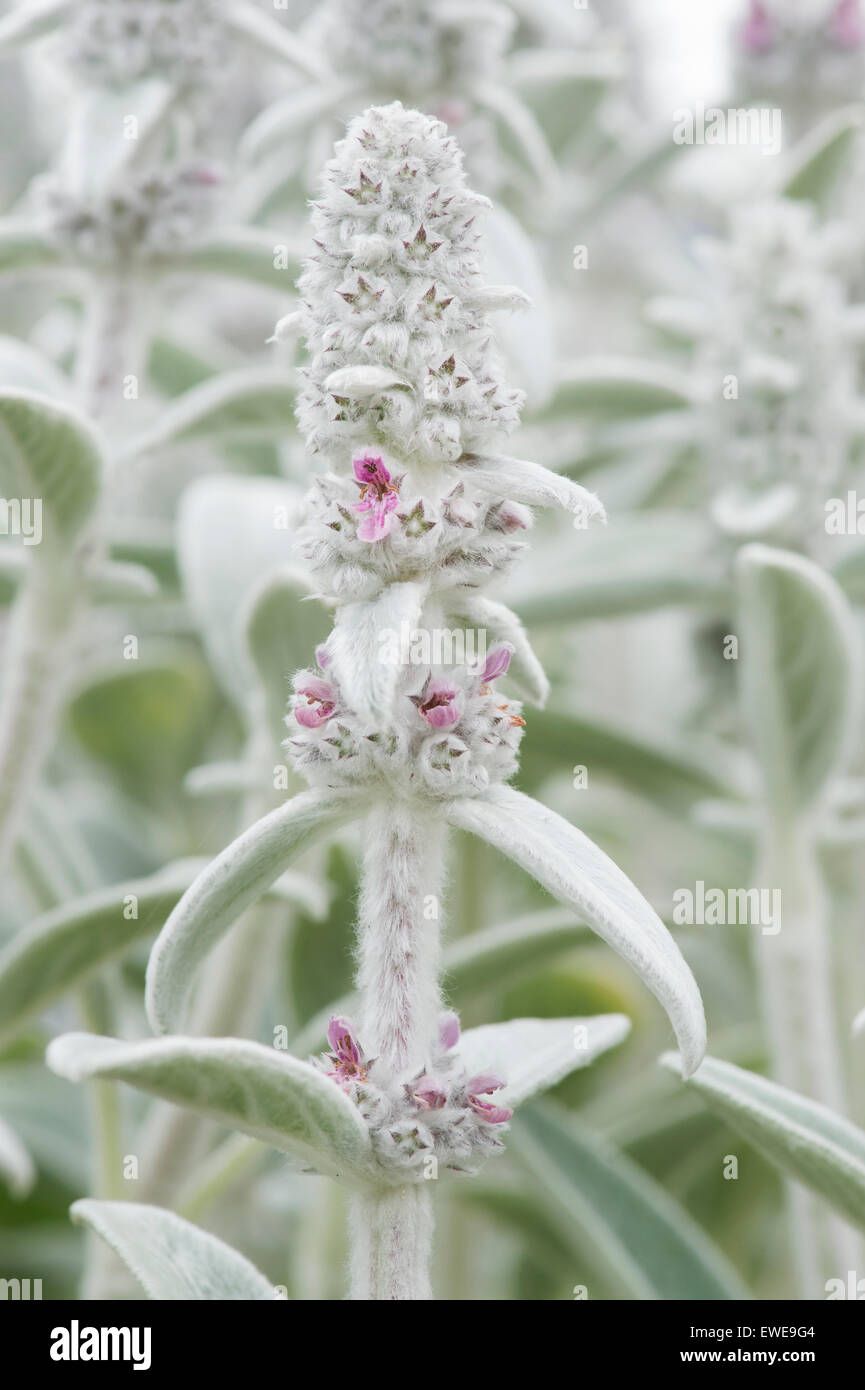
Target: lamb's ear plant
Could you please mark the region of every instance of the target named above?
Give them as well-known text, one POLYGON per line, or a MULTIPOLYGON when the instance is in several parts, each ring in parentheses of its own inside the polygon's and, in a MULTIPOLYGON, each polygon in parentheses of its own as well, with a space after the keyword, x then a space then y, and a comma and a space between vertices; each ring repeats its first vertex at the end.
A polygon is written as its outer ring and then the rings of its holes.
POLYGON ((397 103, 356 117, 332 159, 312 214, 314 245, 299 284, 302 306, 296 321, 309 353, 297 415, 311 455, 328 467, 312 486, 300 542, 319 593, 335 608, 334 628, 310 667, 295 676, 285 753, 310 787, 258 820, 203 871, 172 912, 149 958, 147 1008, 158 1039, 132 1043, 73 1033, 52 1043, 49 1064, 70 1079, 118 1079, 233 1126, 351 1189, 351 1296, 362 1300, 431 1298, 429 1271, 436 1178, 463 1181, 499 1150, 513 1107, 622 1039, 625 1018, 518 1020, 461 1032, 442 995, 440 955, 446 840, 451 827, 480 837, 530 874, 627 960, 668 1012, 688 1073, 698 1067, 706 1040, 700 992, 670 934, 637 889, 600 849, 562 817, 506 784, 516 770, 524 720, 521 705, 501 688, 512 672, 535 702, 545 699, 546 682, 520 622, 482 589, 517 559, 535 506, 560 507, 584 527, 604 517, 596 497, 562 476, 503 452, 503 440, 518 422, 520 395, 503 380, 488 315, 520 307, 520 291, 484 284, 478 267, 486 200, 467 189, 458 147, 441 123, 397 103), (351 1018, 333 1016, 328 1027, 329 1054, 311 1062, 241 1039, 182 1035, 198 972, 217 943, 311 842, 351 820, 360 821, 363 855, 357 929, 357 1002, 351 1018))

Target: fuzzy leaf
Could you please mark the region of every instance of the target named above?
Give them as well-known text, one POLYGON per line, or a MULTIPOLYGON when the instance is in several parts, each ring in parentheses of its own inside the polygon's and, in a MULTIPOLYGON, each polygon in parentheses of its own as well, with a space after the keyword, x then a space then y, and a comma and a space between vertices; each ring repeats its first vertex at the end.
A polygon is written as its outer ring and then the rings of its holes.
POLYGON ((184 895, 168 919, 152 951, 147 972, 147 1011, 156 1032, 169 1032, 180 1023, 186 998, 199 966, 240 915, 284 873, 293 859, 312 841, 358 813, 361 802, 357 795, 305 791, 258 821, 207 866, 184 895))
POLYGON ((495 787, 482 798, 456 800, 447 811, 451 823, 488 841, 532 876, 562 902, 567 904, 629 963, 667 1011, 690 1072, 698 1066, 705 1048, 705 1022, 699 989, 678 948, 658 916, 626 876, 595 844, 561 817, 511 787, 495 787))
POLYGON ((8 389, 0 392, 0 492, 7 498, 42 499, 44 513, 43 526, 66 547, 71 545, 89 518, 99 497, 104 463, 100 442, 88 422, 71 408, 34 392, 8 389))
POLYGON ((96 199, 109 194, 116 182, 166 120, 176 100, 176 92, 171 84, 158 78, 148 78, 119 88, 103 87, 88 89, 74 110, 63 149, 62 172, 70 192, 83 200, 96 199), (136 139, 128 139, 125 125, 131 115, 137 119, 136 139))
POLYGON ((576 483, 535 463, 498 455, 481 456, 465 455, 459 462, 459 467, 473 487, 499 500, 502 496, 530 506, 559 507, 578 516, 586 523, 594 520, 603 521, 605 516, 604 507, 595 495, 576 483))
POLYGON ((411 384, 408 380, 388 368, 372 364, 345 367, 332 372, 325 381, 325 390, 335 396, 345 396, 358 399, 366 398, 397 387, 409 388, 411 384))
MULTIPOLYGON (((688 1087, 698 1092, 708 1107, 723 1118, 785 1173, 811 1187, 857 1225, 865 1229, 865 1132, 850 1121, 814 1101, 754 1073, 710 1056, 687 1081, 688 1087)), ((660 1062, 675 1074, 682 1075, 678 1054, 666 1053, 660 1062)))
POLYGON ((142 1203, 83 1199, 72 1204, 70 1214, 73 1221, 86 1224, 113 1249, 139 1281, 150 1299, 164 1301, 274 1301, 275 1291, 262 1274, 242 1255, 221 1240, 168 1210, 142 1203))
POLYGON ((761 765, 768 796, 780 814, 787 816, 812 804, 845 759, 858 713, 861 680, 859 646, 849 605, 837 584, 818 566, 802 556, 752 544, 739 552, 737 563, 739 666, 744 713, 751 730, 753 748, 761 765))
MULTIPOLYGON (((50 359, 29 344, 11 336, 0 335, 0 376, 4 389, 19 388, 60 399, 71 399, 73 393, 71 382, 50 359)), ((0 244, 0 258, 2 258, 2 244, 0 244)))
POLYGON ((120 456, 128 460, 142 454, 188 442, 215 441, 221 444, 231 440, 272 439, 294 430, 294 394, 289 377, 283 371, 261 368, 249 368, 223 373, 193 388, 161 409, 158 419, 140 434, 129 441, 120 456))
POLYGON ((344 604, 338 609, 334 627, 327 644, 330 668, 338 686, 351 691, 353 707, 362 718, 384 722, 390 718, 396 688, 402 669, 399 661, 386 659, 388 646, 399 642, 403 622, 411 633, 420 622, 428 585, 418 582, 390 583, 375 601, 344 604))
POLYGON ((186 1107, 291 1155, 318 1173, 349 1178, 361 1169, 371 1148, 366 1126, 353 1102, 323 1072, 282 1052, 243 1039, 171 1037, 125 1042, 95 1034, 69 1033, 55 1039, 48 1048, 47 1065, 59 1075, 76 1082, 98 1079, 123 1081, 147 1093, 186 1107))
POLYGON ((540 1019, 526 1018, 469 1029, 461 1036, 458 1046, 459 1055, 469 1074, 493 1072, 507 1083, 496 1095, 496 1102, 515 1107, 537 1094, 554 1086, 573 1071, 589 1064, 599 1055, 622 1042, 630 1030, 630 1021, 622 1015, 611 1014, 582 1019, 540 1019))
POLYGON ((508 1142, 552 1215, 577 1234, 579 1245, 593 1247, 632 1298, 647 1300, 724 1300, 750 1297, 736 1273, 684 1209, 680 1207, 644 1171, 607 1142, 552 1105, 531 1105, 516 1118, 508 1142))

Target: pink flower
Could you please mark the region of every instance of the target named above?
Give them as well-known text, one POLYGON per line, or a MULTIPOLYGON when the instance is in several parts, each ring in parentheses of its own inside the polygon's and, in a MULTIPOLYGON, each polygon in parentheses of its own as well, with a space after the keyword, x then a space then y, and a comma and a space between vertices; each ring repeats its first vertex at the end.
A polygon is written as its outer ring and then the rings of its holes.
POLYGON ((360 523, 357 533, 358 539, 368 542, 375 542, 385 538, 391 531, 394 521, 393 513, 399 503, 398 485, 391 482, 391 475, 380 456, 369 453, 353 459, 354 476, 361 485, 361 500, 354 505, 354 509, 367 514, 360 523))
POLYGON ((480 1074, 468 1080, 465 1087, 469 1105, 485 1122, 492 1124, 505 1123, 511 1119, 513 1112, 511 1108, 495 1105, 482 1099, 483 1096, 489 1095, 503 1088, 504 1082, 494 1074, 480 1074))
POLYGON ((296 693, 301 700, 305 699, 307 704, 298 703, 295 708, 295 716, 299 724, 307 728, 316 728, 327 722, 335 711, 337 697, 333 686, 321 678, 314 675, 299 678, 296 687, 296 693))
POLYGON ((416 705, 421 716, 434 728, 447 728, 455 724, 461 717, 462 712, 456 704, 457 690, 451 683, 441 679, 434 680, 429 677, 420 694, 410 697, 416 705))
POLYGON ((771 47, 775 41, 775 26, 763 3, 759 0, 751 0, 750 13, 742 31, 742 41, 745 48, 751 52, 761 52, 771 47))
POLYGON ((439 1024, 439 1041, 442 1048, 447 1051, 455 1047, 460 1037, 460 1024, 458 1016, 453 1012, 447 1012, 440 1017, 439 1024))
POLYGON ((833 13, 829 30, 831 39, 840 46, 850 48, 860 46, 865 35, 859 0, 840 0, 833 13))
POLYGON ((343 1016, 333 1016, 329 1024, 327 1035, 332 1051, 330 1058, 335 1064, 329 1075, 342 1082, 354 1079, 365 1079, 365 1071, 362 1064, 362 1053, 350 1024, 343 1016))
POLYGON ((505 643, 496 647, 489 653, 481 675, 481 684, 486 685, 506 673, 509 667, 514 648, 511 644, 505 643))
POLYGON ((426 1111, 443 1108, 447 1102, 447 1095, 442 1085, 431 1076, 424 1074, 418 1081, 407 1088, 411 1096, 417 1103, 421 1109, 426 1111))

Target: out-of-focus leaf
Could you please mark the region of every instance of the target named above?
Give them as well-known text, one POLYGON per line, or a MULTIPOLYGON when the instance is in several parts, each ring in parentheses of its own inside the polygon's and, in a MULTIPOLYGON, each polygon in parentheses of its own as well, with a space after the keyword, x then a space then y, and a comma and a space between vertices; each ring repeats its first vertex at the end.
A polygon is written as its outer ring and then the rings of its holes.
POLYGON ((265 108, 249 125, 242 136, 238 153, 247 161, 258 161, 274 151, 283 148, 285 141, 320 119, 334 112, 353 90, 348 82, 333 83, 301 88, 265 108))
POLYGON ((72 0, 27 0, 16 5, 0 19, 0 53, 5 53, 50 33, 62 23, 67 10, 71 8, 72 0))
POLYGON ((301 269, 302 255, 300 248, 286 243, 275 233, 262 228, 223 229, 205 240, 176 253, 161 262, 164 269, 184 274, 212 275, 259 284, 283 294, 291 294, 301 269))
POLYGON ((316 50, 288 28, 283 26, 275 16, 270 16, 248 0, 241 0, 220 12, 220 19, 242 41, 249 44, 265 56, 278 59, 317 82, 326 80, 330 74, 324 60, 316 50))
POLYGON ((197 761, 202 750, 215 693, 203 662, 188 653, 172 653, 169 660, 131 660, 94 677, 87 686, 74 695, 68 711, 69 724, 81 745, 119 776, 132 794, 143 799, 158 799, 178 784, 185 771, 197 761))
POLYGON ((260 368, 243 368, 209 379, 162 408, 157 419, 152 425, 126 444, 121 456, 127 460, 152 451, 184 443, 211 440, 221 443, 231 440, 278 438, 294 430, 294 392, 289 378, 279 370, 260 368))
POLYGON ((552 1106, 531 1105, 514 1120, 509 1143, 550 1211, 592 1246, 633 1298, 652 1300, 724 1300, 750 1297, 736 1273, 692 1219, 646 1173, 607 1142, 552 1106))
POLYGON ((331 615, 312 591, 304 571, 287 568, 264 576, 249 595, 245 621, 246 642, 263 691, 275 743, 285 736, 284 720, 291 689, 291 677, 298 670, 313 664, 315 650, 327 637, 331 627, 331 615))
POLYGON ((561 901, 567 904, 631 965, 668 1013, 691 1071, 698 1066, 705 1049, 705 1020, 699 990, 674 940, 658 916, 627 877, 595 844, 561 817, 510 787, 495 787, 482 798, 456 800, 447 810, 450 823, 476 834, 503 852, 561 901))
MULTIPOLYGON (((865 1131, 821 1104, 733 1064, 708 1056, 686 1084, 698 1092, 709 1108, 729 1122, 785 1173, 811 1187, 857 1225, 865 1229, 865 1131)), ((660 1060, 673 1074, 682 1074, 677 1054, 667 1053, 660 1060)))
MULTIPOLYGON (((11 336, 1 335, 0 340, 0 380, 5 388, 19 388, 62 400, 70 398, 72 389, 70 381, 53 362, 29 344, 11 336)), ((2 248, 2 232, 0 232, 0 248, 2 248)))
POLYGON ((285 568, 292 560, 291 537, 301 499, 299 491, 283 480, 213 475, 196 480, 183 494, 178 515, 178 559, 186 598, 205 644, 210 661, 224 690, 242 712, 248 710, 251 690, 255 688, 255 675, 244 635, 247 606, 256 587, 268 573, 285 568))
POLYGON ((620 421, 624 416, 639 416, 692 407, 697 399, 694 386, 689 379, 672 368, 649 361, 611 357, 586 357, 567 364, 561 371, 551 400, 537 418, 555 418, 563 415, 584 416, 608 416, 620 421))
POLYGON ((16 935, 0 955, 0 1036, 6 1036, 102 964, 121 955, 133 942, 156 933, 194 876, 194 869, 184 864, 170 867, 148 878, 101 889, 82 898, 75 898, 40 917, 16 935))
POLYGON ((472 933, 451 943, 446 949, 444 960, 446 990, 449 997, 456 1005, 478 993, 493 989, 526 971, 540 969, 550 959, 570 947, 594 940, 592 931, 568 909, 552 908, 472 933))
POLYGON ((26 1196, 36 1180, 36 1171, 34 1163, 27 1149, 13 1128, 0 1117, 0 1176, 14 1197, 20 1198, 26 1196))
POLYGON ((170 1211, 142 1203, 81 1199, 69 1209, 73 1221, 86 1224, 111 1246, 143 1286, 149 1298, 162 1301, 272 1301, 275 1297, 274 1289, 260 1272, 242 1255, 219 1239, 170 1211))
POLYGON ((46 1062, 57 1074, 76 1082, 96 1079, 119 1080, 239 1130, 294 1157, 317 1172, 349 1181, 365 1169, 371 1149, 367 1128, 355 1104, 321 1070, 275 1049, 241 1039, 170 1037, 127 1043, 95 1034, 73 1033, 56 1038, 49 1046, 46 1062))
POLYGON ((744 715, 751 729, 753 750, 761 765, 768 795, 779 816, 786 818, 812 804, 843 762, 849 747, 859 705, 861 682, 859 643, 846 598, 832 578, 805 557, 759 545, 750 545, 741 550, 737 559, 739 663, 744 715))
POLYGON ((99 496, 104 463, 101 444, 88 422, 72 408, 31 391, 9 389, 0 391, 0 487, 5 498, 41 499, 43 511, 43 529, 64 546, 71 545, 91 515, 99 496))
POLYGON ((470 1029, 463 1033, 458 1044, 459 1055, 469 1074, 492 1073, 505 1080, 505 1087, 496 1094, 496 1101, 514 1107, 555 1085, 574 1070, 588 1065, 599 1055, 622 1042, 630 1030, 630 1021, 622 1015, 609 1014, 588 1018, 554 1019, 522 1018, 470 1029))
POLYGON ((724 559, 708 526, 693 514, 665 514, 616 517, 604 528, 580 530, 567 545, 562 544, 551 557, 542 578, 526 582, 513 595, 513 605, 527 626, 622 616, 672 606, 715 606, 727 598, 730 588, 724 559))
POLYGON ((109 196, 117 181, 148 142, 165 123, 176 101, 176 90, 171 83, 156 77, 149 77, 121 87, 100 86, 88 88, 72 110, 62 154, 62 177, 70 193, 75 197, 87 201, 109 196), (128 139, 126 125, 129 115, 134 115, 137 124, 136 139, 128 139))
POLYGON ((596 774, 613 776, 624 785, 674 813, 687 815, 698 801, 736 796, 736 787, 718 752, 716 760, 706 753, 688 751, 662 739, 635 736, 605 720, 588 715, 546 710, 533 713, 521 751, 520 783, 533 792, 543 780, 578 765, 586 767, 589 778, 596 774))
POLYGON ((154 1031, 169 1032, 179 1023, 187 996, 200 964, 242 913, 276 881, 300 851, 319 836, 357 814, 363 803, 358 795, 306 791, 257 822, 210 863, 185 894, 169 918, 151 953, 147 979, 147 1009, 154 1031))
POLYGON ((821 208, 825 208, 841 177, 849 167, 862 127, 862 109, 858 106, 852 106, 833 113, 820 122, 793 150, 790 158, 783 166, 783 195, 789 198, 811 201, 821 208))

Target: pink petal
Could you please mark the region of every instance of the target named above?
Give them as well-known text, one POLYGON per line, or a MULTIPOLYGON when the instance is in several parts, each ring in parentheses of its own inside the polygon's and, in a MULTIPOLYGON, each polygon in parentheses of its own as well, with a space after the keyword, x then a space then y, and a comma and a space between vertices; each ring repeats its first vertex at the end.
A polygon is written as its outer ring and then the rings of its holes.
POLYGON ((420 710, 423 717, 433 728, 447 728, 458 722, 461 716, 461 711, 454 705, 445 706, 439 705, 427 710, 420 710))
POLYGON ((326 667, 330 659, 326 644, 320 644, 316 649, 315 656, 318 667, 323 671, 326 667))
POLYGON ((447 1101, 447 1096, 443 1086, 430 1076, 424 1075, 411 1089, 412 1096, 424 1110, 439 1109, 443 1108, 447 1101))
POLYGON ((314 675, 299 679, 295 687, 298 694, 304 696, 310 700, 333 703, 335 696, 334 688, 326 681, 314 675))
POLYGON ((843 47, 855 47, 861 44, 865 35, 865 30, 860 10, 859 0, 841 0, 833 14, 830 27, 830 33, 833 40, 843 47))
POLYGON ((775 39, 775 27, 763 4, 758 0, 752 0, 750 14, 742 32, 742 39, 744 46, 748 51, 759 52, 771 47, 775 39))
POLYGON ((476 1096, 490 1094, 503 1088, 505 1083, 497 1074, 479 1074, 469 1079, 464 1086, 469 1096, 476 1096))
POLYGON ((484 684, 491 682, 507 672, 514 649, 511 644, 503 644, 493 649, 488 656, 480 678, 484 684))
POLYGON ((370 484, 374 487, 383 488, 390 484, 391 476, 380 455, 366 453, 353 459, 353 468, 356 480, 365 485, 370 484))
POLYGON ((327 1032, 328 1041, 334 1053, 340 1061, 349 1063, 356 1066, 360 1060, 360 1051, 350 1024, 343 1016, 333 1016, 330 1021, 327 1032))
MULTIPOLYGON (((389 535, 394 524, 393 508, 384 508, 377 501, 358 526, 357 539, 372 543, 383 539, 389 535)), ((358 503, 355 507, 359 510, 366 510, 366 503, 358 503)))
POLYGON ((441 1016, 439 1023, 439 1042, 443 1049, 450 1050, 457 1045, 460 1035, 460 1024, 458 1016, 453 1012, 447 1012, 441 1016))
POLYGON ((312 729, 317 728, 328 721, 332 717, 334 710, 333 705, 298 704, 295 708, 294 713, 297 722, 304 727, 312 729))
POLYGON ((513 1109, 506 1107, 489 1105, 474 1098, 471 1102, 472 1106, 485 1122, 492 1124, 506 1123, 513 1117, 513 1109))

